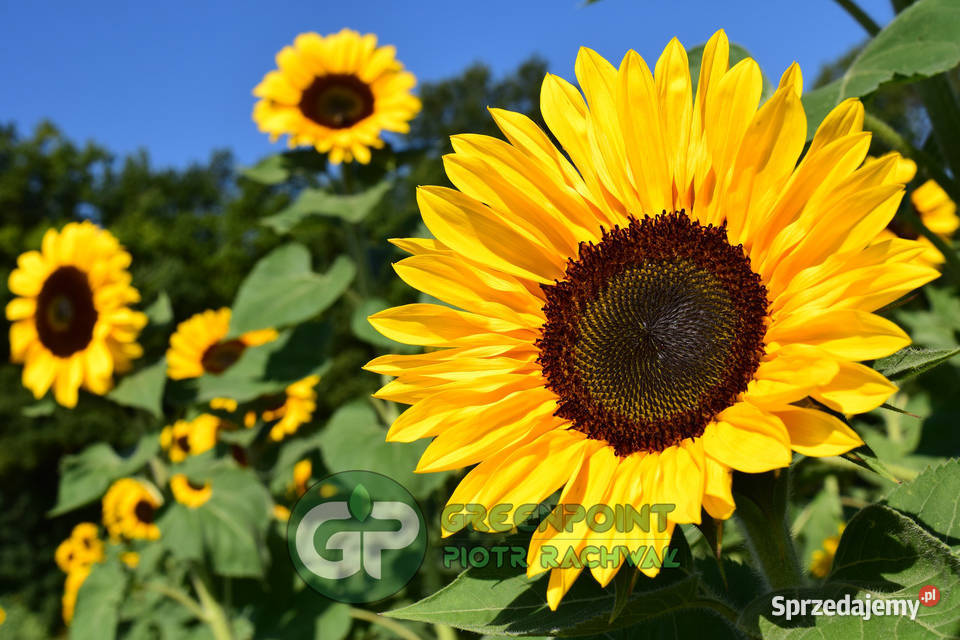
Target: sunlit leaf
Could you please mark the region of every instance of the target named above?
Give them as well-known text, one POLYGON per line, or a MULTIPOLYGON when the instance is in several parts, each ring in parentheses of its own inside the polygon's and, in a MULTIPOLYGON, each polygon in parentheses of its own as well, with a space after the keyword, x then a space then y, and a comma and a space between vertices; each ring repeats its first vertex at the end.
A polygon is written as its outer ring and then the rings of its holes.
POLYGON ((60 479, 57 502, 48 515, 58 515, 87 504, 100 498, 114 480, 134 473, 144 466, 160 447, 157 433, 144 435, 134 450, 128 456, 119 456, 107 443, 96 443, 77 454, 64 457, 60 463, 60 479))
POLYGON ((379 203, 392 186, 390 182, 384 181, 363 192, 351 195, 337 195, 321 189, 305 189, 289 207, 272 216, 263 219, 262 223, 280 234, 289 233, 299 222, 314 216, 339 218, 351 223, 358 223, 364 220, 379 203))
POLYGON ((960 62, 960 4, 953 0, 919 0, 904 10, 874 38, 869 42, 855 59, 842 77, 802 96, 808 120, 808 137, 812 137, 821 121, 833 107, 846 98, 865 96, 883 84, 894 80, 915 81, 952 69, 960 62))
POLYGON ((124 376, 113 390, 107 394, 107 398, 121 405, 145 410, 158 418, 162 417, 162 402, 164 389, 166 381, 166 361, 162 357, 160 360, 132 374, 124 376))
POLYGON ((258 262, 241 285, 233 305, 230 330, 230 335, 236 336, 246 332, 267 328, 281 328, 313 318, 334 303, 351 283, 355 274, 355 267, 352 261, 344 256, 338 256, 325 274, 318 274, 312 270, 310 253, 302 244, 290 243, 273 251, 258 262))
POLYGON ((960 353, 960 347, 953 349, 929 349, 912 347, 907 347, 888 357, 875 361, 874 368, 890 380, 899 382, 915 377, 944 363, 960 353))

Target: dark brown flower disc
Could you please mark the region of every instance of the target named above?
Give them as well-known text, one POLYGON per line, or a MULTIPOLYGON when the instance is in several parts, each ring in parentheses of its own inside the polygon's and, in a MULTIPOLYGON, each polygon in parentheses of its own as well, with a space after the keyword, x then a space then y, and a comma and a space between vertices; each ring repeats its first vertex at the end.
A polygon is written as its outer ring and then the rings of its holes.
POLYGON ((303 91, 299 105, 301 112, 309 119, 327 128, 338 129, 350 127, 374 113, 374 96, 369 85, 359 78, 351 74, 330 74, 317 77, 310 86, 303 91))
POLYGON ((725 227, 703 226, 680 211, 640 220, 631 217, 628 226, 604 231, 599 243, 580 243, 578 259, 569 261, 564 278, 544 287, 546 321, 538 343, 539 359, 549 387, 559 396, 557 416, 570 420, 574 428, 592 438, 607 441, 621 458, 637 451, 661 451, 688 438, 701 436, 707 424, 721 411, 735 403, 755 373, 763 353, 767 303, 766 290, 741 246, 728 243, 725 227))
POLYGON ((91 342, 98 315, 94 304, 93 293, 86 275, 83 271, 71 266, 62 266, 51 273, 46 279, 37 298, 36 325, 39 339, 43 345, 58 357, 67 357, 76 352, 84 349, 91 342))

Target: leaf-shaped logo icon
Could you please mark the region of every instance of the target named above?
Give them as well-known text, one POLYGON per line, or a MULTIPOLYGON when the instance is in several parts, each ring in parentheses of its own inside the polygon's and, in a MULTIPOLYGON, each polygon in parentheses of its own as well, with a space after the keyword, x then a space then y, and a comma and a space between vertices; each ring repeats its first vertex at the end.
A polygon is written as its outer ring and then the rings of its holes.
POLYGON ((365 521, 371 512, 372 504, 370 495, 364 484, 358 484, 352 492, 348 500, 348 509, 351 515, 357 520, 361 522, 365 521))

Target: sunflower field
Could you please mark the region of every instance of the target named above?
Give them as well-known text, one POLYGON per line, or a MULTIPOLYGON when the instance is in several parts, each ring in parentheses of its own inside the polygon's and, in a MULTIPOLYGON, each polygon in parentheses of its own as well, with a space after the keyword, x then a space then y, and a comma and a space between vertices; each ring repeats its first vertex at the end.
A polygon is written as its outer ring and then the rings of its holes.
POLYGON ((187 169, 157 170, 144 152, 120 159, 94 143, 77 146, 49 122, 25 136, 12 125, 0 128, 0 261, 7 334, 0 412, 0 639, 151 640, 494 640, 508 637, 629 639, 960 638, 960 107, 960 1, 894 0, 894 18, 881 26, 853 0, 835 1, 863 31, 864 43, 824 69, 763 69, 722 25, 700 44, 666 36, 656 59, 631 50, 615 61, 583 47, 560 69, 533 57, 500 78, 479 62, 451 79, 421 83, 398 49, 360 30, 292 33, 251 91, 252 127, 288 147, 243 168, 224 150, 187 169))

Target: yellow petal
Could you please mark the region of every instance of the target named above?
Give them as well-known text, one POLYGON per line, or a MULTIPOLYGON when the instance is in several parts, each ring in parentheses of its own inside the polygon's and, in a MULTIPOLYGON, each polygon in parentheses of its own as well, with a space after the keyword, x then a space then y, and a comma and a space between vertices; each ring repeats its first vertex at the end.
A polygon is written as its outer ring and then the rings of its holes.
POLYGON ((724 520, 729 518, 735 510, 735 503, 732 493, 732 474, 729 468, 706 455, 705 460, 705 483, 703 501, 703 506, 713 518, 724 520))
POLYGON ((704 451, 710 456, 731 468, 750 473, 757 473, 788 466, 791 460, 790 447, 790 439, 782 421, 775 415, 763 411, 749 404, 741 402, 732 406, 721 413, 715 421, 707 426, 702 437, 704 451))
POLYGON ((840 363, 838 373, 813 396, 830 408, 845 414, 856 414, 870 411, 882 405, 897 391, 897 387, 881 374, 866 366, 858 363, 840 363))
POLYGON ((790 439, 790 445, 793 450, 804 455, 818 457, 839 455, 863 444, 859 436, 840 420, 822 411, 798 407, 790 407, 782 410, 778 410, 777 414, 786 426, 790 439))
POLYGON ((391 308, 372 315, 367 319, 375 329, 387 337, 402 343, 429 346, 461 346, 469 344, 507 344, 521 341, 510 337, 510 333, 523 329, 520 325, 502 320, 456 310, 442 305, 420 303, 391 308))
POLYGON ((780 322, 774 323, 767 332, 766 341, 784 344, 795 343, 815 346, 838 358, 852 361, 873 359, 889 355, 911 343, 909 337, 894 323, 868 312, 846 309, 837 309, 808 314, 796 314, 780 322))
POLYGON ((501 219, 479 202, 452 190, 438 187, 421 187, 416 194, 424 222, 436 238, 451 249, 480 262, 505 272, 547 284, 562 276, 565 256, 552 255, 529 234, 501 219))

